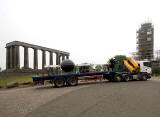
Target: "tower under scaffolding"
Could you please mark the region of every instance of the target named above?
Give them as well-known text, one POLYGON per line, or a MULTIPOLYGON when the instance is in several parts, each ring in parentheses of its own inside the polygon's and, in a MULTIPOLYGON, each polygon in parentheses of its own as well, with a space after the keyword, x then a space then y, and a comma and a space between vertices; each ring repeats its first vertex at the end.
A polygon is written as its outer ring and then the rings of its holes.
MULTIPOLYGON (((152 60, 150 60, 152 62, 152 68, 160 68, 160 50, 156 50, 153 52, 153 59, 152 60)), ((139 58, 139 56, 137 52, 133 52, 131 54, 133 58, 137 60, 142 60, 142 59, 139 58)), ((144 60, 144 59, 143 60, 144 60)))
POLYGON ((137 46, 137 52, 133 53, 132 54, 136 60, 142 60, 146 59, 149 60, 153 60, 154 56, 154 52, 153 54, 154 48, 154 29, 152 23, 143 23, 145 24, 141 24, 141 26, 137 31, 137 38, 136 42, 137 46))

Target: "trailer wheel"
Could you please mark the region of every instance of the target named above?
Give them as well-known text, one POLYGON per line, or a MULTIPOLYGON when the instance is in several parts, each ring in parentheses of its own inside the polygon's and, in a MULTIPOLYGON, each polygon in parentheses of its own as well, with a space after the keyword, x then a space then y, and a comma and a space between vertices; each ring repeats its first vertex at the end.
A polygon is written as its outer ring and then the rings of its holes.
POLYGON ((128 82, 130 79, 131 78, 127 75, 126 74, 123 78, 124 83, 125 82, 128 82))
POLYGON ((114 81, 116 82, 120 82, 121 80, 121 76, 118 74, 114 76, 114 81))
POLYGON ((68 78, 68 81, 67 82, 69 86, 77 86, 78 84, 78 79, 74 77, 68 78))
POLYGON ((65 84, 65 79, 63 78, 58 78, 54 80, 54 83, 55 87, 59 88, 64 86, 65 84))

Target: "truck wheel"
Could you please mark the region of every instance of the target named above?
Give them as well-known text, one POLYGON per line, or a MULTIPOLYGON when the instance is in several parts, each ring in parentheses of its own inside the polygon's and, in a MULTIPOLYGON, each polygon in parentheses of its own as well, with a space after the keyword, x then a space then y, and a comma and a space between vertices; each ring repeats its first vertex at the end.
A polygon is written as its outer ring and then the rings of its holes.
POLYGON ((78 79, 76 78, 68 78, 68 81, 67 82, 69 86, 77 86, 78 84, 78 79))
POLYGON ((145 75, 141 75, 140 80, 142 81, 146 81, 147 80, 147 76, 145 75))
POLYGON ((113 82, 113 79, 106 79, 110 82, 113 82))
POLYGON ((114 78, 115 83, 116 82, 120 82, 121 80, 121 76, 119 75, 115 75, 114 78))
POLYGON ((58 78, 56 79, 55 79, 54 83, 55 87, 59 88, 64 86, 65 84, 65 79, 63 78, 58 78))
POLYGON ((125 75, 123 79, 124 82, 128 82, 130 79, 131 78, 127 75, 125 75))

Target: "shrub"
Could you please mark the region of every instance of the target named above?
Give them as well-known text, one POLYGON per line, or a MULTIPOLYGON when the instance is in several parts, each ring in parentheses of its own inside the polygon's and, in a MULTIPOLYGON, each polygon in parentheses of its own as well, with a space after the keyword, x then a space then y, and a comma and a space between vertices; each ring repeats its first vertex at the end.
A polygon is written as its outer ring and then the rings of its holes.
POLYGON ((160 75, 160 68, 152 68, 152 75, 157 75, 155 76, 160 75))

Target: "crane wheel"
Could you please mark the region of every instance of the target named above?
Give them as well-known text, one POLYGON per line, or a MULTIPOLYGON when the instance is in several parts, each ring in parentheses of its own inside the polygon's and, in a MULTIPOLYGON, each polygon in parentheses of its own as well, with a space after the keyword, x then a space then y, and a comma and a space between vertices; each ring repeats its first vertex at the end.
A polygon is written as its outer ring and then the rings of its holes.
POLYGON ((147 80, 147 76, 145 75, 141 75, 140 80, 142 81, 146 81, 147 80))
POLYGON ((128 82, 130 79, 131 78, 127 75, 125 75, 123 79, 124 82, 128 82))
POLYGON ((65 79, 63 78, 56 78, 54 81, 54 83, 55 87, 59 88, 64 86, 65 84, 65 79))
POLYGON ((69 86, 77 86, 78 84, 78 78, 73 77, 69 77, 71 78, 68 78, 67 83, 69 86))
POLYGON ((121 76, 118 74, 114 76, 114 81, 116 82, 120 82, 121 80, 121 76))

